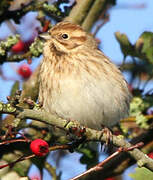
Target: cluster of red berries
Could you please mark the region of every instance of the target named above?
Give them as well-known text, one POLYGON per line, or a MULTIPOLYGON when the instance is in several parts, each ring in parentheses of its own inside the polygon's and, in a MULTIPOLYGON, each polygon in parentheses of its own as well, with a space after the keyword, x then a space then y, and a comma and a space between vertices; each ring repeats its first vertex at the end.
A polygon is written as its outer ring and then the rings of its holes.
MULTIPOLYGON (((32 42, 33 41, 28 42, 24 42, 21 40, 19 40, 16 44, 12 46, 11 50, 12 52, 17 54, 19 53, 26 52, 29 46, 32 42)), ((31 76, 32 72, 30 67, 31 66, 27 65, 31 63, 31 59, 29 59, 28 62, 28 64, 25 64, 25 63, 20 66, 19 67, 17 71, 17 72, 23 79, 27 79, 31 76)))
MULTIPOLYGON (((29 46, 31 45, 34 40, 34 37, 29 40, 24 42, 24 41, 20 39, 17 43, 12 46, 11 51, 16 54, 24 53, 28 51, 29 50, 29 46)), ((32 72, 29 65, 27 65, 31 63, 31 59, 29 59, 28 62, 28 64, 24 64, 19 67, 17 71, 17 72, 23 79, 27 79, 31 76, 32 72)), ((48 30, 50 23, 50 21, 46 20, 44 23, 43 29, 42 32, 46 32, 48 30)))

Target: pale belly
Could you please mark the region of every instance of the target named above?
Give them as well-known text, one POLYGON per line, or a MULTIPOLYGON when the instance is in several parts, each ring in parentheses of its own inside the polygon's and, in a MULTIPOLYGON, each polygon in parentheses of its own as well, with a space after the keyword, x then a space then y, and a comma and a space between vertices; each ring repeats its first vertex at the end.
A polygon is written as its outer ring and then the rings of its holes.
POLYGON ((55 113, 61 117, 69 119, 73 119, 79 121, 83 125, 95 129, 101 129, 103 125, 109 127, 115 125, 122 118, 126 116, 128 112, 128 108, 126 104, 122 95, 117 88, 107 82, 103 82, 98 80, 92 79, 85 79, 85 78, 81 81, 76 78, 67 78, 67 79, 60 81, 59 84, 60 89, 52 88, 52 95, 50 99, 48 95, 44 100, 43 105, 44 109, 52 113, 55 113))

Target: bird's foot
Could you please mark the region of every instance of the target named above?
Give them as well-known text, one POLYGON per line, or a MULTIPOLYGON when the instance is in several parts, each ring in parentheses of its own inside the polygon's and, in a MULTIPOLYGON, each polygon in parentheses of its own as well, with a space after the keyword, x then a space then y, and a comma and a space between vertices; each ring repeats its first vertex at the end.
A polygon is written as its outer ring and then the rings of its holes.
MULTIPOLYGON (((113 139, 113 135, 110 129, 106 127, 103 127, 102 131, 101 132, 102 134, 101 135, 102 137, 105 133, 106 139, 106 140, 104 144, 102 144, 102 151, 106 151, 107 148, 111 143, 113 139)), ((101 139, 101 138, 100 137, 100 139, 101 139)))

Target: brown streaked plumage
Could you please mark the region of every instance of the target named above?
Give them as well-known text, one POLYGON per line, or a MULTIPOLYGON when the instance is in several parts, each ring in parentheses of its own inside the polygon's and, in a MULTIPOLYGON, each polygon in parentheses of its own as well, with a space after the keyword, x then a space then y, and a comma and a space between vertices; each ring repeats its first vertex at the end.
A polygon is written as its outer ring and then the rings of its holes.
POLYGON ((101 129, 102 125, 109 127, 111 127, 119 122, 119 120, 127 116, 128 116, 129 106, 131 95, 128 89, 127 84, 118 68, 99 50, 98 50, 96 42, 93 37, 84 31, 80 26, 67 22, 61 22, 54 26, 49 32, 48 40, 46 42, 44 46, 44 56, 40 71, 40 82, 39 101, 43 104, 43 108, 47 111, 59 115, 60 117, 78 120, 81 124, 94 129, 101 129))

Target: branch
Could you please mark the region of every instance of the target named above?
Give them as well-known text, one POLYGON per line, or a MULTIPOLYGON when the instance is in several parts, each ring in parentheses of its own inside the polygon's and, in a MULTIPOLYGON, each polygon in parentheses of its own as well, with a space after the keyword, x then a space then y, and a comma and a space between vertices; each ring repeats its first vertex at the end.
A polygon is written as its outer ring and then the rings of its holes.
POLYGON ((80 24, 81 24, 83 20, 84 20, 86 16, 88 11, 89 11, 90 8, 93 3, 93 0, 77 0, 76 3, 76 4, 71 11, 68 17, 65 18, 66 21, 69 21, 73 23, 80 24))
POLYGON ((19 35, 14 35, 16 36, 9 36, 6 41, 1 41, 0 44, 0 63, 7 62, 18 62, 24 59, 27 59, 31 57, 38 57, 42 54, 44 42, 38 38, 35 39, 33 43, 29 46, 29 48, 28 52, 27 52, 23 54, 13 54, 9 52, 9 51, 12 46, 13 45, 17 43, 19 39, 19 35))
MULTIPOLYGON (((18 118, 24 119, 27 118, 33 119, 55 126, 68 132, 69 132, 70 128, 75 127, 80 127, 80 125, 78 122, 66 120, 59 117, 57 117, 44 111, 37 111, 25 109, 23 112, 19 113, 18 118)), ((153 171, 153 160, 151 159, 138 149, 136 148, 133 150, 128 152, 137 162, 138 166, 143 167, 141 166, 145 166, 149 169, 153 171)), ((106 142, 107 140, 107 135, 102 133, 101 131, 93 130, 95 129, 86 128, 85 136, 86 136, 87 141, 99 141, 106 142)), ((112 142, 115 146, 126 148, 130 148, 132 145, 121 138, 113 135, 112 142)))
MULTIPOLYGON (((10 163, 3 165, 0 166, 0 170, 1 169, 5 167, 9 167, 7 166, 11 167, 13 166, 18 162, 19 162, 30 159, 34 157, 36 157, 36 155, 34 154, 32 154, 28 156, 22 156, 16 160, 10 163)), ((50 146, 49 151, 50 151, 61 150, 59 149, 65 150, 69 149, 69 145, 56 145, 51 147, 50 146)))
MULTIPOLYGON (((135 122, 136 121, 136 117, 128 117, 123 119, 120 121, 124 123, 125 122, 135 122)), ((149 115, 144 115, 144 118, 145 116, 148 120, 153 119, 153 114, 149 115)))
MULTIPOLYGON (((103 178, 104 179, 110 177, 114 177, 114 176, 122 174, 126 169, 134 164, 135 164, 135 160, 132 157, 131 158, 129 154, 125 152, 122 152, 110 160, 107 164, 105 164, 101 170, 91 174, 87 175, 85 179, 91 180, 96 179, 101 179, 102 176, 103 178)), ((152 152, 152 144, 149 142, 152 142, 152 130, 150 130, 134 138, 130 141, 131 144, 135 144, 135 145, 139 143, 139 142, 143 142, 144 144, 143 148, 141 148, 141 152, 142 151, 146 154, 152 152)), ((114 153, 114 149, 116 152, 116 148, 111 149, 114 153)))
POLYGON ((87 31, 90 31, 93 25, 96 21, 100 15, 105 9, 107 5, 111 5, 113 4, 109 1, 105 0, 79 0, 75 1, 77 2, 76 4, 71 11, 68 17, 65 18, 66 21, 70 21, 70 22, 82 25, 83 29, 87 31))
POLYGON ((144 143, 139 143, 135 145, 130 147, 131 148, 122 148, 120 147, 117 151, 112 154, 107 158, 106 159, 95 166, 89 169, 83 173, 69 180, 76 180, 83 177, 84 176, 89 174, 95 171, 98 171, 102 169, 104 165, 108 162, 113 158, 115 157, 122 152, 127 152, 133 150, 134 148, 138 148, 142 146, 143 144, 144 143))
POLYGON ((108 0, 95 0, 94 4, 93 5, 85 19, 82 24, 83 29, 87 31, 91 31, 90 30, 95 22, 98 18, 102 12, 103 12, 106 7, 107 4, 110 4, 106 1, 108 0))
POLYGON ((13 45, 17 43, 19 39, 19 35, 14 35, 16 36, 9 36, 6 41, 0 41, 0 61, 3 61, 3 59, 6 55, 8 53, 6 53, 12 45, 13 45))
MULTIPOLYGON (((70 121, 56 116, 48 113, 42 110, 31 110, 27 109, 14 111, 14 108, 12 112, 11 110, 12 115, 18 113, 17 118, 22 119, 31 119, 39 121, 49 125, 57 127, 64 130, 69 133, 70 129, 71 129, 74 127, 82 128, 78 121, 70 121)), ((145 166, 149 169, 153 171, 153 160, 151 159, 138 149, 136 147, 135 149, 128 152, 137 162, 138 166, 143 167, 141 166, 145 166)), ((87 141, 97 141, 106 142, 107 140, 107 135, 106 133, 102 133, 102 131, 98 131, 93 129, 87 128, 85 128, 85 130, 84 134, 86 138, 87 141)), ((126 148, 130 148, 132 145, 124 140, 123 138, 116 136, 113 135, 112 137, 112 141, 113 145, 120 147, 126 148)), ((7 111, 6 104, 0 103, 0 113, 6 113, 10 113, 9 109, 13 109, 9 107, 8 112, 7 111), (4 106, 4 110, 3 108, 4 106)))
POLYGON ((7 19, 12 19, 12 18, 17 22, 18 22, 20 18, 26 14, 27 12, 32 11, 37 11, 41 10, 47 14, 47 15, 52 16, 59 18, 61 17, 59 16, 63 16, 65 15, 61 12, 60 12, 58 8, 54 5, 53 4, 49 5, 46 2, 46 0, 41 0, 43 1, 38 2, 40 1, 32 1, 28 4, 27 5, 25 4, 26 5, 23 4, 21 8, 16 10, 13 10, 7 9, 0 14, 0 23, 6 20, 7 19))

